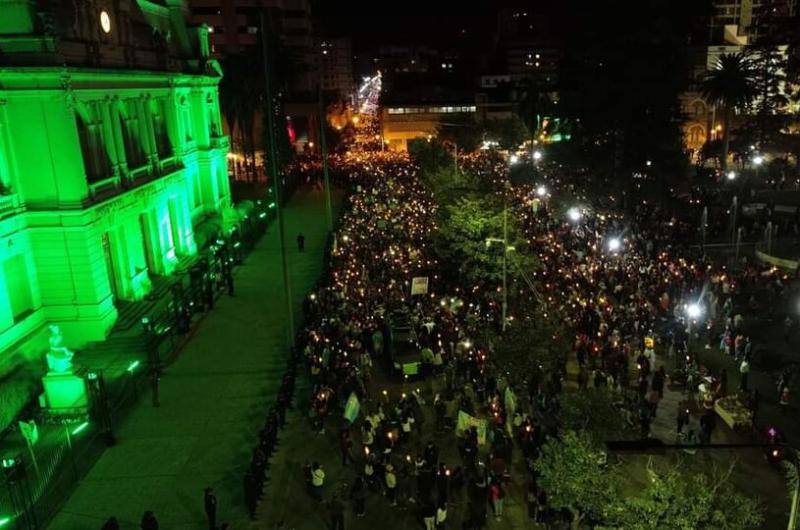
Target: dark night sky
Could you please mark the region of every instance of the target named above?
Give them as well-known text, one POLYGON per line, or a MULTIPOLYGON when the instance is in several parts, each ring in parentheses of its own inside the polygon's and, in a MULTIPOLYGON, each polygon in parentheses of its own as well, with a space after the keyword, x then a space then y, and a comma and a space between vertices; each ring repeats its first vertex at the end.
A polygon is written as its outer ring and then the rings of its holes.
POLYGON ((434 0, 423 1, 411 0, 399 3, 371 2, 354 2, 323 0, 313 0, 312 13, 321 23, 326 33, 337 36, 349 36, 353 38, 356 49, 361 50, 378 45, 403 44, 422 44, 445 45, 464 35, 481 40, 489 36, 496 26, 495 14, 498 3, 485 0, 459 3, 456 7, 449 2, 434 0))

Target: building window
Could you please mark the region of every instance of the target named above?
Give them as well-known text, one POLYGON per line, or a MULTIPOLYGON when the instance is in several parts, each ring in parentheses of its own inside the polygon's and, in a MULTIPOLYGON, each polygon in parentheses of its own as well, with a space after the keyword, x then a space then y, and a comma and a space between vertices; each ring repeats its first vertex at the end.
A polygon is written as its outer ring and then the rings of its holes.
POLYGON ((150 110, 155 141, 156 148, 159 159, 164 159, 172 156, 173 152, 171 143, 169 139, 166 120, 165 103, 164 99, 155 99, 150 101, 150 110))
POLYGON ((193 208, 197 208, 201 206, 202 199, 201 192, 200 178, 197 173, 191 174, 193 196, 192 199, 193 208))
POLYGON ((97 125, 86 123, 82 117, 76 113, 75 118, 82 156, 87 180, 90 184, 110 177, 112 173, 111 169, 111 165, 104 147, 97 125))
POLYGON ((137 169, 145 165, 146 159, 143 143, 143 138, 141 133, 137 103, 135 100, 129 100, 123 104, 123 110, 117 113, 122 133, 126 158, 129 169, 137 169))
POLYGON ((190 142, 193 141, 192 128, 192 124, 190 110, 186 105, 181 107, 180 111, 184 132, 186 142, 190 142))

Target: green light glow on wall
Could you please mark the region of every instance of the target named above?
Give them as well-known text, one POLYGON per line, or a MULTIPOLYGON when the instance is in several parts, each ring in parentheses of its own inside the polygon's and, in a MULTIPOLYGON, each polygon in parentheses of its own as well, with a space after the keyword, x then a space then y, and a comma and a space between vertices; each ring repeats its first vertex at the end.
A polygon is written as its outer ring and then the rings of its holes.
POLYGON ((136 361, 131 362, 127 368, 126 371, 130 373, 134 372, 139 365, 140 365, 140 361, 136 360, 136 361))
POLYGON ((8 525, 12 520, 10 517, 3 517, 1 518, 0 519, 0 527, 4 527, 8 525))
POLYGON ((84 430, 89 426, 89 422, 83 422, 74 429, 71 433, 73 436, 78 434, 84 430))
POLYGON ((141 300, 151 291, 154 277, 171 275, 182 261, 197 253, 193 228, 211 215, 219 215, 231 206, 227 170, 228 137, 221 136, 216 75, 53 67, 5 67, 0 70, 0 352, 51 322, 61 325, 68 346, 75 349, 90 341, 104 339, 115 322, 118 302, 141 300))

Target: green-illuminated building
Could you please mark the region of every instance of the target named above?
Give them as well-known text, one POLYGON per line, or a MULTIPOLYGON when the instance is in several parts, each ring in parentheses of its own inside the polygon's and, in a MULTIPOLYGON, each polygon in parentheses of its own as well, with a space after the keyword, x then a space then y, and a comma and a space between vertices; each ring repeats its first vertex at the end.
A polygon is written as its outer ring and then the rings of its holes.
POLYGON ((0 0, 0 351, 10 353, 10 347, 53 322, 60 324, 70 346, 103 338, 117 319, 117 300, 138 300, 148 293, 155 275, 168 275, 180 260, 197 252, 193 226, 231 206, 226 161, 228 138, 222 135, 217 88, 221 73, 215 61, 209 59, 207 27, 186 27, 185 8, 180 0, 0 0))

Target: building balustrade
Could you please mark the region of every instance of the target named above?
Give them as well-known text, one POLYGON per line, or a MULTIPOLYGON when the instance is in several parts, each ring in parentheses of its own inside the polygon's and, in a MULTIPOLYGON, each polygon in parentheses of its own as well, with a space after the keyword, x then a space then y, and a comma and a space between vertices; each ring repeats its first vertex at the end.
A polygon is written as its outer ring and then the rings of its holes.
POLYGON ((117 176, 111 176, 111 177, 94 182, 89 184, 89 195, 91 200, 100 200, 108 197, 117 192, 121 184, 121 179, 117 176))
POLYGON ((17 195, 12 193, 0 195, 0 217, 7 216, 15 211, 19 204, 19 199, 17 195))
POLYGON ((221 135, 217 136, 210 136, 210 147, 213 149, 229 149, 230 141, 228 135, 221 135))

